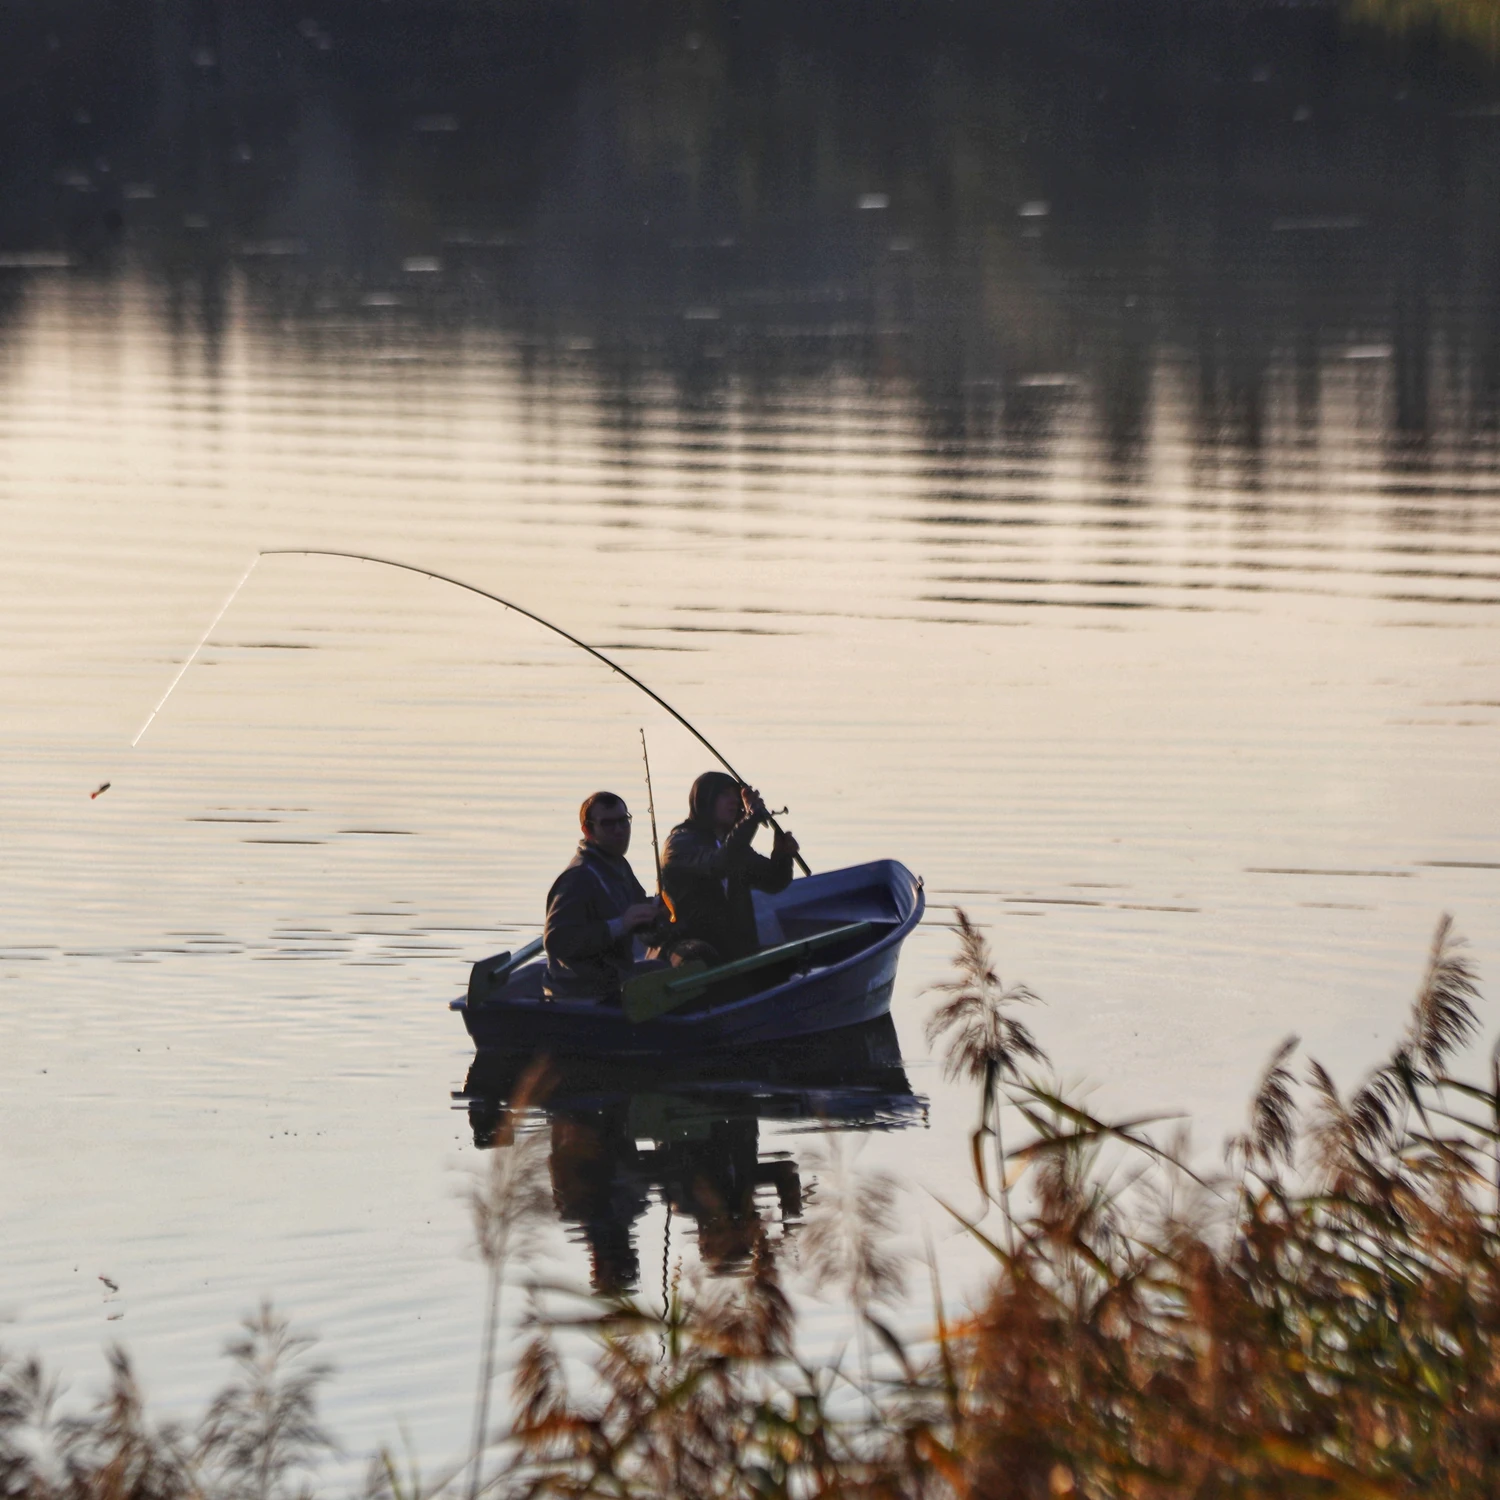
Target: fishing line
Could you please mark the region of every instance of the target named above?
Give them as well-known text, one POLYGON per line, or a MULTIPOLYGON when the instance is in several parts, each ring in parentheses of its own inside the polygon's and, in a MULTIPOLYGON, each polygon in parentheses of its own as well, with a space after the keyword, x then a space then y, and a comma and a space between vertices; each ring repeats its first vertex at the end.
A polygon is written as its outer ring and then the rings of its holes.
POLYGON ((665 1217, 662 1268, 662 1281, 663 1317, 664 1322, 669 1319, 671 1307, 669 1284, 669 1270, 670 1260, 672 1205, 669 1192, 665 1186, 661 1190, 666 1213, 665 1217))
MULTIPOLYGON (((317 556, 360 561, 399 569, 451 585, 490 600, 521 615, 580 648, 641 690, 700 742, 739 784, 748 785, 727 759, 705 736, 668 702, 641 680, 607 655, 532 611, 487 590, 442 573, 378 556, 341 550, 302 548, 261 549, 258 557, 285 555, 317 556)), ((809 867, 799 853, 793 857, 805 876, 812 874, 809 867)), ((782 832, 773 815, 767 819, 774 831, 782 832)))
MULTIPOLYGON (((259 550, 133 740, 132 747, 137 744, 161 710, 248 579, 261 558, 271 556, 302 556, 335 558, 364 562, 397 569, 442 582, 502 605, 550 631, 589 654, 643 692, 701 743, 740 785, 748 785, 723 754, 702 733, 658 693, 609 656, 536 613, 483 588, 437 571, 374 555, 342 550, 310 548, 272 548, 259 550)), ((793 857, 805 876, 812 873, 800 852, 793 857)), ((769 825, 778 833, 782 831, 774 816, 768 816, 769 825)))
POLYGON ((136 746, 180 682, 202 649, 257 565, 263 554, 257 553, 225 600, 189 656, 182 664, 172 681, 131 742, 132 749, 136 746))

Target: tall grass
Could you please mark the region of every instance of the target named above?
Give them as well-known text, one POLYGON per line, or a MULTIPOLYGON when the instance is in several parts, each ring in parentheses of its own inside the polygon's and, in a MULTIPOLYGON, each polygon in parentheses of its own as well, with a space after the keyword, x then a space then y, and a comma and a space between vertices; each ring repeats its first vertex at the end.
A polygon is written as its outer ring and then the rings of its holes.
MULTIPOLYGON (((975 1176, 1002 1223, 996 1238, 986 1215, 966 1229, 994 1254, 994 1273, 967 1318, 946 1323, 940 1295, 930 1336, 903 1343, 879 1310, 903 1273, 888 1253, 896 1201, 892 1183, 838 1156, 823 1163, 821 1202, 797 1235, 756 1238, 743 1279, 679 1275, 664 1310, 623 1297, 579 1300, 576 1317, 529 1321, 501 1434, 478 1423, 480 1453, 432 1486, 386 1462, 374 1469, 370 1490, 394 1500, 473 1491, 496 1497, 965 1497, 1125 1500, 1363 1500, 1401 1496, 1490 1497, 1500 1492, 1500 1061, 1476 1082, 1451 1076, 1450 1060, 1477 1030, 1475 973, 1444 917, 1400 1040, 1387 1060, 1347 1092, 1290 1038, 1272 1053, 1221 1164, 1207 1169, 1180 1138, 1159 1140, 1149 1119, 1106 1120, 1022 1066, 1040 1050, 990 1045, 1007 1013, 988 953, 964 918, 953 997, 977 996, 936 1028, 981 1096, 981 1132, 993 1129, 1002 1104, 1025 1131, 990 1167, 976 1151, 975 1176), (846 1303, 877 1357, 811 1360, 798 1351, 791 1278, 810 1276, 846 1303), (567 1357, 581 1333, 595 1353, 586 1373, 567 1357)), ((60 1424, 46 1379, 34 1365, 6 1365, 0 1380, 0 1494, 37 1500, 177 1500, 190 1494, 275 1500, 324 1443, 312 1405, 318 1372, 276 1373, 301 1351, 267 1312, 241 1347, 234 1396, 220 1396, 196 1436, 150 1426, 123 1355, 116 1358, 109 1395, 91 1416, 60 1424)), ((480 1236, 506 1224, 502 1268, 539 1210, 536 1166, 511 1163, 487 1180, 480 1236)), ((495 1367, 493 1321, 485 1320, 485 1383, 495 1367)))
POLYGON ((58 1389, 34 1359, 19 1363, 0 1356, 0 1495, 9 1500, 223 1500, 296 1500, 311 1493, 310 1478, 320 1457, 337 1450, 317 1420, 317 1389, 331 1374, 331 1366, 305 1358, 312 1340, 293 1333, 288 1322, 265 1303, 225 1348, 235 1370, 210 1403, 196 1430, 151 1422, 129 1356, 119 1348, 108 1350, 109 1382, 93 1408, 80 1416, 57 1416, 58 1389))

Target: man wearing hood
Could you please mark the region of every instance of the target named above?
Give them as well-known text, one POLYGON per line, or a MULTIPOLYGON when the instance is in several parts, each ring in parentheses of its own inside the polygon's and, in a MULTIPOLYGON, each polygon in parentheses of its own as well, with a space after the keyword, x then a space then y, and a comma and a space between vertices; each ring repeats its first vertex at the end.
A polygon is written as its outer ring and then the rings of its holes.
POLYGON ((585 800, 580 809, 581 841, 572 861, 554 882, 549 893, 543 943, 548 958, 543 986, 550 998, 595 998, 618 1004, 622 986, 633 968, 635 934, 651 927, 659 917, 658 903, 648 897, 625 858, 631 839, 631 816, 622 798, 610 792, 597 792, 585 800))
POLYGON ((723 772, 711 771, 697 778, 690 792, 690 817, 671 831, 662 853, 662 886, 675 914, 671 931, 674 947, 689 939, 708 943, 722 962, 754 954, 759 946, 751 891, 779 892, 791 882, 797 842, 788 832, 778 830, 769 858, 752 849, 755 831, 770 818, 758 793, 723 772))

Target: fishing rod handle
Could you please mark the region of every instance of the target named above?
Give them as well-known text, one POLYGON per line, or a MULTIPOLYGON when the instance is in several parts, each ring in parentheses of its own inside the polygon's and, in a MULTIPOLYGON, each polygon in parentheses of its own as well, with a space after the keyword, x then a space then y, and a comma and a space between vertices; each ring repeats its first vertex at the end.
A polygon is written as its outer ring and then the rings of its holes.
MULTIPOLYGON (((795 862, 805 876, 809 876, 813 873, 799 851, 793 855, 795 862)), ((774 816, 767 813, 766 820, 770 827, 778 834, 785 832, 774 816)))

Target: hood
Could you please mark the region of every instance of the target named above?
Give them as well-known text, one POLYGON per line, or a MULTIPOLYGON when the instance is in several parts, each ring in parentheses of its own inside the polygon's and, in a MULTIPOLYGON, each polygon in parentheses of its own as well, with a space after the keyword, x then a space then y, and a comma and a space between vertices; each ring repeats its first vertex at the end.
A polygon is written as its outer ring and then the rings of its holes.
POLYGON ((733 777, 722 771, 708 771, 699 776, 691 787, 689 801, 689 816, 691 821, 712 829, 714 823, 713 808, 719 796, 726 790, 738 793, 739 784, 733 777))

